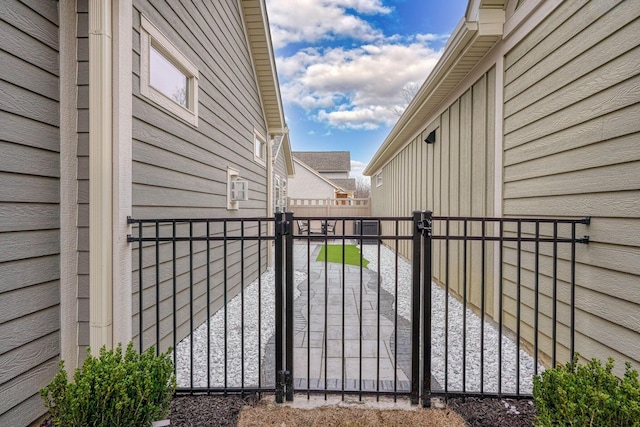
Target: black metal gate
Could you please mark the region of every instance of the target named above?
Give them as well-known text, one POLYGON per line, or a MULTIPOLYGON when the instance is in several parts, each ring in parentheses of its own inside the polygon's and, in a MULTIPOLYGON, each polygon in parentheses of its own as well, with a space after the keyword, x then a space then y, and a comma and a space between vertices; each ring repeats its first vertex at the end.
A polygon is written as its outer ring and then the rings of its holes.
POLYGON ((178 393, 224 393, 275 392, 277 401, 292 400, 294 393, 356 395, 404 395, 428 407, 432 396, 472 395, 530 397, 530 378, 538 372, 541 357, 547 366, 574 354, 576 243, 588 243, 588 238, 576 238, 576 227, 590 220, 441 217, 417 210, 411 217, 295 217, 291 212, 275 214, 275 218, 130 220, 137 230, 128 238, 134 245, 134 295, 138 301, 134 316, 134 334, 140 350, 154 345, 159 349, 172 348, 179 384, 178 393), (569 329, 569 339, 558 339, 558 328, 569 329))

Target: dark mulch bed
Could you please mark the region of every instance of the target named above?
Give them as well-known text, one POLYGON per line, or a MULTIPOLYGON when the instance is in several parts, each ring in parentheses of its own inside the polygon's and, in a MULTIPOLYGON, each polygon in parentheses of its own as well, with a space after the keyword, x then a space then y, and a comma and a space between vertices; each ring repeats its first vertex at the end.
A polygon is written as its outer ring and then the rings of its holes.
MULTIPOLYGON (((171 407, 171 427, 235 427, 242 407, 246 405, 256 405, 258 399, 254 396, 245 397, 233 396, 178 396, 173 399, 171 407)), ((531 400, 498 399, 490 398, 453 398, 448 400, 448 405, 465 420, 469 427, 532 427, 535 415, 535 410, 531 400)), ((53 426, 45 421, 44 426, 53 426)))
POLYGON ((177 396, 172 400, 170 417, 171 421, 171 427, 235 427, 242 407, 246 405, 255 405, 257 402, 257 397, 253 396, 244 397, 236 396, 215 396, 202 395, 198 396, 177 396))
POLYGON ((464 419, 469 427, 489 427, 496 426, 500 427, 504 426, 513 427, 531 427, 535 418, 535 408, 531 400, 504 399, 492 398, 474 398, 461 398, 449 399, 448 405, 464 419))

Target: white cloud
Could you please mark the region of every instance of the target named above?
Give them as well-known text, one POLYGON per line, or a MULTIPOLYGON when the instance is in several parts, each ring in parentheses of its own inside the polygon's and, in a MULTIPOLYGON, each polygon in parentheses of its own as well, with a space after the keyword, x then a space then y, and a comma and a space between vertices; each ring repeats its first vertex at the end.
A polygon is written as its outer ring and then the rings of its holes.
POLYGON ((362 172, 363 172, 367 165, 368 164, 358 160, 351 160, 351 171, 350 175, 353 177, 360 176, 362 176, 362 172))
POLYGON ((317 120, 333 127, 357 129, 375 129, 382 125, 392 125, 398 117, 392 110, 405 102, 402 96, 402 89, 409 83, 421 84, 439 59, 441 52, 430 48, 428 35, 421 35, 409 39, 396 37, 348 49, 342 48, 310 48, 299 51, 290 57, 277 57, 281 81, 281 93, 285 102, 301 107, 317 120))
POLYGON ((287 56, 280 50, 276 59, 281 86, 281 93, 284 103, 302 108, 309 118, 325 124, 330 128, 353 129, 376 129, 380 127, 393 125, 406 102, 403 96, 403 89, 409 85, 420 85, 436 64, 441 54, 441 50, 434 50, 430 45, 448 36, 434 34, 386 35, 371 22, 366 21, 369 17, 390 14, 393 9, 384 5, 384 0, 267 0, 273 42, 276 49, 298 42, 304 47, 287 56), (334 42, 339 39, 345 41, 341 47, 336 47, 334 42))
POLYGON ((335 37, 348 37, 358 40, 371 41, 382 37, 382 33, 356 14, 370 15, 391 13, 391 9, 382 5, 382 0, 297 0, 293 5, 291 0, 267 0, 273 45, 278 48, 297 42, 314 42, 335 37))

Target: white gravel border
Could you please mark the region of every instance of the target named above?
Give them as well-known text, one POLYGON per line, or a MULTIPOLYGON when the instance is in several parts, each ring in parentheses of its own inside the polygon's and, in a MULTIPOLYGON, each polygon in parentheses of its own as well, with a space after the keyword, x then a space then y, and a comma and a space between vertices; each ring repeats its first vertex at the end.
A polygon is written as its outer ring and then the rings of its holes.
MULTIPOLYGON (((242 380, 242 315, 241 294, 236 295, 226 306, 227 326, 227 387, 257 387, 259 370, 258 320, 260 316, 260 355, 264 359, 267 342, 275 332, 275 298, 274 285, 275 277, 274 270, 270 268, 261 276, 261 312, 258 316, 258 279, 244 289, 244 384, 242 380)), ((225 365, 225 308, 216 312, 210 319, 210 379, 212 387, 224 387, 225 365)), ((206 359, 207 326, 205 322, 193 332, 194 364, 193 387, 207 387, 207 363, 206 359)), ((176 374, 178 387, 190 387, 190 336, 188 336, 176 345, 176 374)), ((297 285, 306 280, 307 274, 300 272, 295 272, 294 283, 294 299, 301 295, 297 285)))
MULTIPOLYGON (((448 389, 462 391, 463 341, 463 304, 454 297, 449 297, 448 352, 448 389)), ((440 385, 445 386, 445 290, 432 282, 432 373, 440 385)), ((466 391, 480 391, 481 325, 481 318, 467 307, 466 362, 466 391)), ((498 369, 499 335, 496 325, 486 316, 484 327, 484 392, 498 392, 498 369)), ((516 343, 504 333, 501 340, 502 348, 502 393, 516 393, 516 343)), ((412 267, 407 260, 398 256, 398 314, 411 321, 411 301, 412 267)), ((396 257, 394 252, 385 246, 380 246, 380 253, 382 263, 380 268, 381 286, 395 298, 395 267, 396 257)), ((520 353, 520 393, 532 393, 534 365, 533 358, 521 348, 520 353)), ((368 268, 378 272, 377 245, 364 245, 362 253, 369 262, 368 268)), ((539 364, 538 373, 545 369, 539 364)))
MULTIPOLYGON (((244 289, 244 384, 241 378, 242 366, 241 361, 242 347, 241 298, 240 293, 227 304, 227 387, 250 387, 258 385, 258 280, 244 289)), ((463 357, 462 346, 463 306, 455 297, 449 297, 449 316, 448 389, 461 391, 463 357)), ((445 359, 445 329, 444 324, 445 290, 432 282, 432 373, 440 385, 444 385, 445 359)), ((467 308, 466 391, 480 391, 480 342, 481 318, 467 308)), ((223 387, 225 367, 224 346, 225 309, 221 309, 210 318, 210 375, 212 387, 223 387)), ((274 318, 275 299, 274 288, 274 270, 268 269, 261 277, 261 309, 260 354, 264 357, 266 344, 275 331, 274 318)), ((484 331, 484 392, 498 392, 498 331, 493 323, 485 320, 484 331)), ((516 343, 504 334, 501 339, 502 351, 502 393, 516 393, 516 343)), ((193 387, 207 387, 206 338, 206 322, 194 330, 194 362, 193 387)), ((402 257, 398 257, 398 314, 411 321, 411 264, 402 257)), ((190 387, 190 336, 176 345, 176 368, 178 387, 190 387)), ((395 298, 395 252, 381 245, 381 286, 395 298)), ((533 358, 521 348, 520 353, 520 393, 531 393, 534 368, 533 358)), ((364 245, 363 255, 369 261, 369 270, 378 271, 377 245, 364 245)), ((306 279, 307 273, 296 271, 294 280, 295 292, 294 298, 299 297, 298 285, 306 279)), ((537 370, 541 373, 544 369, 540 364, 537 370)))

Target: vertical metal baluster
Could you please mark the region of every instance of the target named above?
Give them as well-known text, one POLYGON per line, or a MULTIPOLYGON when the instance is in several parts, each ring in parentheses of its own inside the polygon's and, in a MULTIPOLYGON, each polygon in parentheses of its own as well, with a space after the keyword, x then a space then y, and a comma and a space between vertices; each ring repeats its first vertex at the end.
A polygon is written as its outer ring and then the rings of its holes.
POLYGON ((193 296, 193 222, 189 221, 189 296, 190 305, 189 303, 190 317, 189 316, 190 331, 190 386, 193 390, 193 380, 194 374, 193 370, 194 360, 194 340, 193 329, 194 331, 193 322, 193 303, 194 305, 193 296))
POLYGON ((558 234, 558 222, 554 220, 553 225, 553 266, 552 281, 553 285, 552 308, 552 337, 553 341, 552 354, 552 367, 556 368, 557 354, 557 266, 558 246, 557 242, 558 234))
MULTIPOLYGON (((394 360, 393 364, 394 374, 393 380, 394 394, 394 402, 397 402, 397 385, 398 377, 397 373, 398 365, 397 361, 398 335, 398 268, 399 246, 399 220, 395 220, 395 254, 394 277, 394 360)), ((418 230, 414 229, 413 233, 418 235, 418 230)), ((412 398, 412 403, 417 403, 416 399, 412 398)), ((414 362, 412 357, 412 367, 414 362)), ((414 381, 412 374, 412 382, 414 381)))
MULTIPOLYGON (((138 278, 139 282, 139 350, 141 354, 144 351, 143 342, 143 225, 142 221, 138 221, 139 242, 138 246, 139 276, 138 278)), ((175 360, 175 353, 174 358, 175 360)))
POLYGON ((211 306, 210 287, 211 283, 210 276, 210 261, 211 263, 210 254, 210 223, 207 219, 206 224, 206 268, 207 280, 206 278, 207 291, 206 295, 207 301, 207 309, 206 307, 207 319, 206 323, 207 325, 207 363, 206 361, 207 369, 207 388, 210 389, 211 387, 211 376, 210 361, 211 339, 211 323, 210 304, 211 306))
MULTIPOLYGON (((344 402, 345 394, 345 388, 346 384, 345 379, 345 372, 346 374, 345 365, 346 364, 345 357, 345 309, 346 287, 346 281, 345 250, 344 225, 344 220, 342 220, 342 228, 343 232, 342 241, 342 308, 341 312, 342 318, 342 340, 341 344, 342 348, 341 371, 342 385, 342 396, 341 398, 344 402)), ((362 250, 360 253, 360 257, 362 257, 362 250)))
POLYGON ((498 337, 499 341, 498 356, 498 395, 502 396, 502 354, 503 318, 503 268, 504 256, 503 252, 504 234, 504 219, 500 219, 499 222, 499 299, 498 303, 499 307, 499 333, 498 337))
POLYGON ((325 250, 324 253, 324 321, 324 354, 325 358, 324 369, 324 399, 327 400, 328 368, 328 240, 325 232, 324 241, 325 250))
POLYGON ((466 343, 467 321, 467 264, 468 258, 467 254, 468 232, 468 221, 466 217, 463 222, 463 317, 462 346, 463 350, 462 377, 462 390, 464 394, 466 391, 466 374, 467 370, 466 343))
POLYGON ((518 219, 517 224, 517 294, 516 337, 516 394, 520 396, 520 362, 521 318, 521 286, 522 288, 521 276, 522 264, 521 266, 522 248, 522 223, 521 219, 518 219))
POLYGON ((485 267, 486 259, 486 221, 483 217, 481 221, 482 232, 481 230, 481 245, 482 243, 481 252, 481 321, 480 350, 480 390, 481 394, 484 394, 484 353, 485 323, 485 315, 486 307, 485 309, 486 297, 485 291, 486 283, 486 265, 485 267))
POLYGON ((258 365, 258 388, 262 390, 262 383, 261 379, 262 373, 262 348, 261 350, 262 342, 262 324, 261 320, 262 312, 262 249, 263 242, 262 229, 262 221, 258 220, 258 299, 258 307, 257 320, 258 324, 257 328, 258 338, 258 357, 257 361, 258 365))
POLYGON ((156 351, 156 355, 159 355, 160 349, 160 259, 159 250, 160 252, 159 243, 159 221, 155 220, 155 229, 156 237, 155 242, 156 254, 155 277, 155 293, 156 299, 155 304, 156 326, 156 339, 155 343, 156 351))
MULTIPOLYGON (((309 232, 307 232, 307 236, 306 240, 307 246, 307 318, 309 323, 308 327, 307 346, 307 399, 310 400, 310 391, 311 387, 310 383, 311 379, 310 372, 310 364, 311 366, 310 354, 311 328, 311 305, 310 300, 311 296, 311 271, 310 273, 311 258, 310 241, 311 241, 309 232)), ((311 221, 307 220, 306 229, 310 231, 310 222, 311 221)))
POLYGON ((227 396, 228 384, 228 312, 228 308, 227 306, 228 302, 227 298, 228 284, 228 267, 227 263, 228 251, 228 230, 227 221, 226 218, 223 222, 223 296, 224 318, 224 377, 223 381, 224 385, 224 395, 227 396))
POLYGON ((177 371, 176 346, 177 336, 176 338, 177 330, 177 318, 176 320, 177 312, 177 269, 176 260, 177 256, 176 243, 176 222, 174 219, 172 222, 172 293, 172 301, 173 309, 172 313, 173 327, 173 345, 174 367, 174 373, 178 372, 177 371))
POLYGON ((540 226, 540 221, 535 221, 535 258, 534 273, 535 277, 534 290, 535 293, 534 298, 534 334, 535 332, 534 341, 534 374, 538 375, 538 363, 539 341, 539 266, 540 226))
POLYGON ((571 252, 571 318, 570 341, 570 353, 572 362, 575 354, 575 314, 576 270, 576 223, 572 223, 571 252))
MULTIPOLYGON (((359 304, 361 316, 360 314, 359 319, 359 383, 359 401, 363 400, 362 399, 362 387, 363 383, 362 374, 362 346, 363 324, 363 261, 361 257, 360 262, 360 284, 359 282, 360 289, 359 304)), ((360 219, 360 227, 359 231, 360 237, 360 247, 363 248, 364 242, 363 237, 363 229, 364 225, 362 219, 360 219)), ((376 262, 380 263, 379 258, 376 262)))
POLYGON ((241 365, 241 388, 244 388, 245 382, 245 359, 244 346, 245 336, 244 317, 245 313, 244 302, 245 273, 244 252, 245 247, 244 236, 244 220, 240 219, 240 253, 241 257, 240 262, 240 301, 241 305, 240 316, 241 323, 240 334, 240 343, 241 357, 240 361, 241 365))
POLYGON ((444 358, 445 356, 444 366, 445 364, 444 382, 445 396, 448 396, 448 352, 449 348, 448 343, 449 339, 448 334, 449 336, 449 279, 450 253, 449 255, 450 247, 450 221, 447 217, 445 227, 446 241, 445 275, 445 317, 444 321, 445 325, 445 351, 444 358))
MULTIPOLYGON (((380 381, 380 337, 381 333, 380 328, 381 301, 380 297, 381 287, 381 266, 382 262, 381 257, 381 243, 380 239, 377 239, 377 257, 378 261, 377 282, 377 346, 376 353, 377 357, 376 362, 377 367, 376 368, 376 401, 379 401, 380 381)), ((379 227, 379 232, 381 235, 381 227, 379 227)))

